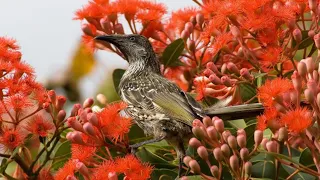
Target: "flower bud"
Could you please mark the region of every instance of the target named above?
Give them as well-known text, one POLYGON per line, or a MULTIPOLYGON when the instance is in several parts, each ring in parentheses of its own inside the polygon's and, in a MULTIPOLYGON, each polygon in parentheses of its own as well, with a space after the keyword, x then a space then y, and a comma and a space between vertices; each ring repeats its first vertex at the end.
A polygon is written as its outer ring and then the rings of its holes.
POLYGON ((199 13, 196 14, 196 19, 197 23, 202 30, 202 26, 204 22, 204 18, 203 14, 199 13))
POLYGON ((100 106, 95 105, 93 106, 92 106, 91 110, 94 112, 101 112, 102 110, 102 108, 98 107, 100 106))
POLYGON ((83 108, 89 108, 93 105, 94 101, 92 98, 88 98, 84 101, 83 106, 83 108))
POLYGON ((302 88, 302 79, 298 72, 296 71, 294 71, 291 77, 292 79, 293 85, 296 91, 297 90, 299 93, 302 88))
POLYGON ((234 63, 230 62, 227 64, 227 69, 231 72, 236 74, 240 74, 240 72, 238 68, 234 63))
POLYGON ((246 133, 244 129, 238 129, 237 131, 237 135, 244 135, 246 138, 246 133))
POLYGON ((118 180, 118 177, 116 172, 109 172, 108 175, 108 180, 118 180))
POLYGON ((226 158, 229 158, 231 153, 230 154, 230 149, 228 145, 226 144, 224 144, 220 147, 223 154, 226 158))
POLYGON ((315 35, 315 31, 313 30, 309 30, 308 32, 308 36, 311 38, 313 38, 315 35))
POLYGON ((188 30, 184 29, 181 33, 180 37, 185 41, 187 40, 190 34, 190 32, 188 30))
POLYGON ((71 111, 71 115, 69 116, 74 116, 78 115, 78 110, 81 109, 81 105, 79 104, 74 104, 72 110, 71 111))
POLYGON ((261 141, 261 145, 266 151, 267 149, 266 144, 268 144, 266 143, 270 141, 266 138, 262 138, 264 139, 261 141))
MULTIPOLYGON (((51 111, 51 107, 49 102, 46 102, 42 104, 42 108, 47 112, 50 113, 51 111)), ((1 94, 1 99, 3 99, 2 96, 1 94)), ((1 92, 0 91, 0 93, 1 93, 1 92)))
POLYGON ((199 165, 197 161, 192 159, 191 161, 190 159, 189 166, 193 172, 193 173, 198 174, 202 173, 201 172, 200 166, 199 165))
POLYGON ((303 77, 305 77, 307 73, 307 67, 305 63, 301 61, 298 63, 298 67, 297 67, 299 75, 303 77))
POLYGON ((224 131, 222 134, 223 139, 226 143, 228 138, 231 134, 230 131, 226 130, 228 131, 224 131))
POLYGON ((184 164, 188 166, 189 168, 189 162, 193 159, 189 156, 185 156, 183 159, 184 164))
POLYGON ((79 131, 83 132, 83 128, 81 124, 77 119, 76 117, 70 117, 67 119, 67 123, 68 127, 70 127, 77 131, 79 131))
POLYGON ((188 180, 190 179, 186 176, 182 176, 182 177, 178 179, 182 180, 188 180))
POLYGON ((240 74, 244 79, 248 80, 252 80, 253 78, 254 77, 250 74, 248 69, 247 68, 243 68, 240 70, 240 74))
POLYGON ((235 155, 233 155, 231 156, 229 162, 230 160, 230 165, 233 171, 238 172, 239 170, 239 160, 237 156, 235 155))
POLYGON ((196 149, 197 148, 202 145, 200 141, 199 140, 195 138, 191 138, 189 141, 189 145, 194 148, 196 149))
POLYGON ((56 94, 54 90, 49 90, 48 93, 47 92, 49 98, 53 105, 54 104, 56 103, 56 94))
POLYGON ((102 104, 104 105, 107 104, 108 101, 107 100, 106 96, 102 94, 98 94, 96 97, 97 101, 102 104))
POLYGON ((241 148, 240 153, 240 158, 244 161, 248 161, 249 157, 249 152, 247 148, 241 148))
POLYGON ((81 162, 77 162, 76 164, 76 168, 79 172, 80 174, 87 178, 91 177, 90 176, 89 170, 88 169, 85 164, 81 162))
POLYGON ((206 161, 207 159, 208 161, 208 154, 207 150, 204 146, 200 146, 197 148, 197 152, 202 159, 206 161))
POLYGON ((57 110, 59 110, 57 111, 61 110, 66 102, 67 98, 66 100, 66 97, 62 96, 57 96, 57 101, 55 105, 57 110))
POLYGON ((246 136, 245 136, 242 134, 241 134, 237 136, 236 139, 238 144, 240 148, 242 148, 246 147, 246 136))
MULTIPOLYGON (((213 71, 209 69, 205 69, 203 72, 206 77, 209 77, 209 76, 214 74, 214 72, 213 71)), ((209 78, 209 79, 210 79, 211 78, 209 78)))
POLYGON ((302 38, 302 34, 300 30, 298 29, 294 29, 292 33, 293 33, 293 37, 295 41, 296 39, 296 42, 299 42, 297 43, 301 42, 302 38))
POLYGON ((247 161, 244 166, 245 174, 248 176, 250 176, 252 172, 252 163, 249 161, 247 161))
POLYGON ((237 145, 236 138, 232 135, 230 135, 227 140, 229 141, 227 141, 231 149, 236 150, 237 149, 237 145))
POLYGON ((233 25, 231 25, 230 28, 230 30, 232 34, 235 38, 240 38, 241 37, 241 33, 238 27, 233 25))
POLYGON ((319 33, 315 35, 314 35, 313 39, 315 43, 315 46, 318 48, 316 49, 320 49, 320 33, 319 33))
POLYGON ((218 139, 218 135, 216 130, 213 126, 209 126, 206 130, 209 137, 210 138, 215 141, 219 140, 218 139))
POLYGON ((304 62, 306 63, 306 65, 308 73, 312 73, 315 69, 315 63, 312 58, 313 57, 307 57, 304 62))
POLYGON ((259 146, 262 141, 263 137, 263 131, 259 130, 255 130, 254 135, 254 141, 256 146, 259 146))
POLYGON ((191 16, 189 20, 189 22, 191 22, 193 26, 196 26, 197 23, 196 18, 195 16, 191 16))
POLYGON ((224 131, 224 125, 223 121, 219 118, 220 119, 217 119, 213 122, 214 126, 219 133, 223 133, 224 131))
POLYGON ((68 132, 66 136, 67 139, 72 142, 78 144, 83 144, 81 145, 85 144, 81 136, 80 132, 76 131, 72 131, 74 132, 68 132))
POLYGON ((193 127, 192 130, 193 134, 199 139, 203 139, 205 136, 205 132, 203 132, 203 130, 199 127, 193 127))
POLYGON ((77 180, 77 178, 73 175, 68 175, 66 178, 66 180, 77 180))
POLYGON ((189 39, 187 42, 187 48, 192 52, 196 51, 195 50, 195 42, 194 41, 189 39))
POLYGON ((87 115, 88 114, 87 111, 82 111, 79 115, 79 121, 83 123, 88 122, 87 115))
POLYGON ((59 123, 63 121, 65 119, 66 115, 66 111, 62 109, 63 110, 61 110, 58 112, 57 117, 58 122, 56 123, 59 123))
POLYGON ((218 147, 213 150, 213 154, 216 160, 221 162, 221 160, 222 162, 224 157, 222 152, 220 148, 218 147))
POLYGON ((209 127, 213 125, 211 118, 209 116, 205 116, 205 118, 204 116, 202 120, 205 127, 209 127))
POLYGON ((277 152, 277 143, 274 141, 270 141, 266 143, 266 147, 268 152, 277 152))
POLYGON ((94 128, 90 122, 86 122, 83 126, 84 132, 89 135, 94 136, 96 135, 94 128))
POLYGON ((88 112, 87 117, 88 122, 89 122, 94 126, 98 127, 99 125, 99 121, 95 113, 89 113, 88 112))
POLYGON ((82 23, 81 28, 84 34, 88 35, 89 36, 95 36, 95 34, 92 30, 89 24, 83 24, 82 23))
POLYGON ((194 28, 193 24, 191 22, 187 22, 185 25, 184 29, 191 33, 193 32, 194 28))
POLYGON ((210 167, 210 171, 213 176, 217 178, 219 177, 219 168, 215 165, 214 165, 210 167))
POLYGON ((318 3, 318 1, 316 0, 308 0, 309 4, 308 2, 309 6, 309 7, 315 14, 317 9, 318 3))
POLYGON ((304 92, 305 97, 308 102, 312 104, 314 101, 314 92, 312 90, 308 89, 307 88, 304 92))
POLYGON ((221 76, 221 81, 225 86, 229 87, 233 86, 232 85, 230 78, 227 76, 223 76, 222 78, 221 76))
POLYGON ((118 23, 114 25, 114 31, 118 34, 124 34, 124 29, 122 24, 120 23, 118 23))
POLYGON ((227 64, 225 62, 221 67, 221 72, 222 74, 226 74, 227 72, 227 64))
POLYGON ((283 142, 288 140, 288 132, 286 127, 282 127, 279 129, 279 133, 277 134, 279 134, 278 139, 278 141, 283 142))
POLYGON ((209 79, 213 84, 218 85, 222 84, 221 79, 216 76, 215 74, 211 74, 209 77, 209 79))
POLYGON ((108 17, 107 17, 100 19, 100 24, 104 32, 108 33, 106 34, 111 34, 112 32, 112 27, 111 23, 108 19, 108 17))
POLYGON ((210 69, 216 74, 221 74, 218 70, 216 66, 213 62, 209 62, 206 64, 206 68, 209 69, 210 69))

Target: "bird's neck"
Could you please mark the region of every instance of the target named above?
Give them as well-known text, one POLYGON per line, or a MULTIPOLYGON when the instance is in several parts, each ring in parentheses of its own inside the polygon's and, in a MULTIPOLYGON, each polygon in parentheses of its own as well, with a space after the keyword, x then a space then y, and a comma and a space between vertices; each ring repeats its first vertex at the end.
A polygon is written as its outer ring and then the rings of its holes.
POLYGON ((151 72, 159 74, 161 73, 160 68, 160 64, 158 60, 156 59, 155 55, 153 56, 145 57, 141 57, 137 58, 137 57, 133 60, 132 61, 129 57, 129 65, 128 70, 127 68, 128 73, 133 74, 139 74, 145 72, 151 72))

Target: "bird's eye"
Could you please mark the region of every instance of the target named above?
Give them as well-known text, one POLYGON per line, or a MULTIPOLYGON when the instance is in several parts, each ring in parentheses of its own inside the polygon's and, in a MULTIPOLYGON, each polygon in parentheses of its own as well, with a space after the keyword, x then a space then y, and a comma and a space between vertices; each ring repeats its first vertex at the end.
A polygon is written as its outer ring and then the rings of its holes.
POLYGON ((130 37, 130 41, 135 41, 135 37, 130 37))

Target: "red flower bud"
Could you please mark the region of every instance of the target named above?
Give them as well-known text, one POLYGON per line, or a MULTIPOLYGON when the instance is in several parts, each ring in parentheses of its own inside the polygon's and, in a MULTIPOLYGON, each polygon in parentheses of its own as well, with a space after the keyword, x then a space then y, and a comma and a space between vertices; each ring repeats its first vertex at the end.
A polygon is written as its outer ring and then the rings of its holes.
POLYGON ((57 110, 61 110, 65 104, 67 99, 65 99, 67 98, 63 96, 59 96, 57 97, 56 108, 57 110))
POLYGON ((256 146, 259 146, 262 141, 263 137, 263 131, 259 130, 255 130, 254 135, 254 141, 256 146))
POLYGON ((207 116, 205 116, 202 120, 205 127, 208 127, 213 125, 211 118, 207 116))
POLYGON ((88 113, 87 116, 88 123, 89 122, 94 126, 99 127, 99 121, 95 113, 88 113))
POLYGON ((294 29, 292 33, 293 37, 296 41, 296 42, 300 43, 298 42, 301 42, 302 38, 302 34, 300 30, 298 29, 294 29))
POLYGON ((237 136, 236 139, 238 144, 240 148, 242 148, 246 147, 246 136, 245 136, 242 134, 241 134, 237 136))
POLYGON ((83 24, 82 23, 81 28, 84 34, 88 35, 89 36, 95 36, 95 34, 92 30, 89 24, 83 24))
POLYGON ((240 153, 240 158, 244 161, 248 161, 249 157, 249 152, 247 148, 241 148, 240 153))
POLYGON ((230 149, 228 145, 227 144, 223 144, 221 147, 221 150, 223 154, 226 158, 229 158, 231 153, 230 154, 230 149))
POLYGON ((107 104, 108 101, 107 100, 106 96, 102 94, 98 94, 96 97, 98 102, 104 105, 107 104))
POLYGON ((230 160, 230 165, 233 171, 234 170, 236 172, 240 171, 239 170, 239 160, 237 156, 235 155, 233 155, 231 156, 229 162, 230 160))
POLYGON ((227 140, 229 141, 227 141, 231 149, 236 150, 237 148, 237 143, 236 138, 232 135, 230 135, 227 140))
POLYGON ((189 168, 189 162, 193 159, 189 156, 185 156, 183 159, 184 164, 188 166, 189 168))
POLYGON ((107 17, 100 19, 100 24, 102 28, 104 31, 105 32, 108 34, 111 34, 112 30, 112 26, 110 21, 109 21, 107 17))
POLYGON ((204 146, 200 146, 197 148, 197 152, 202 159, 206 161, 208 160, 208 154, 207 150, 204 146))
POLYGON ((66 111, 64 110, 60 110, 57 115, 57 118, 58 122, 56 123, 59 123, 63 121, 65 119, 66 115, 66 111))
POLYGON ((315 99, 314 98, 314 91, 310 89, 306 89, 304 92, 305 97, 307 101, 311 104, 313 103, 315 99))
POLYGON ((270 141, 266 143, 266 147, 268 152, 277 152, 277 143, 274 141, 270 141))
POLYGON ((215 165, 210 167, 210 171, 213 176, 217 178, 219 177, 219 168, 215 165))
POLYGON ((79 131, 83 132, 83 128, 79 121, 78 121, 76 117, 69 117, 67 120, 67 125, 77 131, 79 131))
POLYGON ((209 126, 206 130, 209 137, 210 138, 215 141, 219 140, 218 139, 218 135, 216 130, 213 126, 209 126))
POLYGON ((191 138, 189 141, 189 145, 194 148, 196 149, 197 148, 202 145, 200 141, 199 140, 195 138, 191 138))
POLYGON ((90 122, 86 122, 83 126, 84 132, 89 135, 94 136, 96 135, 94 128, 90 122))
POLYGON ((221 81, 225 86, 229 87, 233 86, 232 85, 230 78, 227 76, 223 76, 222 78, 221 76, 221 81))
POLYGON ((221 79, 219 78, 214 74, 213 74, 209 76, 209 79, 213 84, 218 85, 222 84, 221 79))
POLYGON ((302 88, 302 79, 298 72, 296 71, 294 71, 291 77, 292 79, 293 85, 296 91, 297 90, 299 93, 302 88))
POLYGON ((311 38, 313 38, 315 35, 315 31, 313 30, 309 30, 308 32, 308 36, 311 38))
POLYGON ((221 160, 222 162, 224 157, 222 152, 220 148, 216 147, 218 148, 216 148, 213 150, 213 154, 216 160, 221 162, 221 160))
POLYGON ((196 48, 195 47, 195 42, 194 41, 189 39, 187 42, 187 48, 192 52, 194 52, 196 48))
POLYGON ((114 25, 114 31, 118 34, 124 34, 124 29, 122 24, 120 23, 118 23, 114 25))
POLYGON ((282 127, 279 129, 279 133, 277 134, 279 134, 278 139, 280 142, 287 141, 288 139, 288 131, 286 127, 282 127))
POLYGON ((307 69, 308 73, 312 73, 315 69, 315 63, 312 58, 313 57, 307 57, 304 61, 306 64, 307 69))
POLYGON ((266 145, 268 141, 269 142, 270 141, 266 138, 263 138, 262 143, 261 141, 261 145, 266 151, 267 149, 266 145))
POLYGON ((192 159, 191 161, 190 159, 189 166, 193 172, 193 173, 198 174, 202 173, 201 172, 200 166, 197 161, 192 159))
POLYGON ((318 48, 316 49, 320 49, 320 33, 319 33, 315 35, 314 34, 313 40, 314 38, 315 46, 318 48))
POLYGON ((222 134, 222 136, 225 142, 227 142, 228 137, 231 135, 230 131, 226 130, 228 131, 224 131, 222 134))
POLYGON ((180 36, 185 42, 187 40, 190 34, 190 32, 189 31, 185 29, 185 30, 182 31, 180 36))
POLYGON ((187 22, 185 25, 184 29, 191 33, 193 32, 194 28, 193 24, 191 22, 187 22))
POLYGON ((218 132, 223 133, 224 131, 224 125, 223 121, 219 118, 220 119, 216 119, 213 123, 214 123, 214 126, 218 132))
POLYGON ((250 176, 252 172, 252 163, 249 161, 247 161, 244 166, 245 168, 244 167, 245 171, 245 174, 248 176, 250 176))
POLYGON ((234 63, 230 62, 227 64, 227 69, 231 72, 236 74, 240 74, 240 72, 238 68, 234 63))
POLYGON ((197 22, 196 19, 196 17, 195 16, 191 16, 189 20, 189 22, 191 22, 193 26, 195 26, 197 22))
POLYGON ((83 106, 83 108, 89 108, 93 105, 94 101, 92 98, 88 98, 84 101, 83 106))
POLYGON ((197 24, 198 24, 201 29, 204 22, 204 18, 203 14, 199 13, 196 14, 196 18, 197 24))
POLYGON ((90 176, 89 170, 88 169, 85 164, 81 162, 77 162, 76 164, 76 168, 79 172, 80 174, 87 178, 91 177, 90 176))
POLYGON ((49 92, 47 93, 49 98, 53 105, 54 104, 56 103, 56 94, 54 90, 49 90, 51 91, 47 91, 49 92))
POLYGON ((298 72, 300 76, 305 77, 307 73, 307 67, 305 63, 301 61, 298 63, 298 67, 296 68, 298 68, 298 72))
POLYGON ((74 104, 72 110, 71 111, 71 115, 69 116, 74 116, 78 115, 78 110, 81 109, 81 105, 79 104, 74 104))

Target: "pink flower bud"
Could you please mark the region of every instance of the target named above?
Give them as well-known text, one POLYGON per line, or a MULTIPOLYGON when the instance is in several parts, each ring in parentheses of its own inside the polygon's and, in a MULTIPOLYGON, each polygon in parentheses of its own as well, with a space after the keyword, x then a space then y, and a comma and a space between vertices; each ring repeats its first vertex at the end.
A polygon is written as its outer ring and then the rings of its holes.
POLYGON ((221 81, 225 86, 229 87, 233 86, 232 85, 230 78, 227 76, 223 76, 222 78, 221 76, 221 81))
POLYGON ((124 29, 122 24, 120 23, 118 23, 114 25, 114 31, 118 34, 124 34, 124 29))
POLYGON ((230 135, 227 140, 229 141, 227 141, 231 149, 236 150, 237 148, 237 142, 235 136, 231 135, 230 135))
POLYGON ((221 162, 221 160, 222 162, 224 157, 222 152, 220 148, 216 147, 218 148, 216 148, 213 150, 213 154, 216 160, 221 162))
POLYGON ((184 29, 181 33, 180 37, 185 41, 187 40, 190 34, 190 32, 188 30, 184 29))
POLYGON ((83 126, 84 132, 89 135, 94 136, 96 135, 94 128, 90 122, 86 122, 83 126))
POLYGON ((106 96, 102 94, 98 94, 96 97, 98 102, 104 105, 107 104, 108 101, 107 100, 106 96))
POLYGON ((221 72, 222 74, 226 74, 227 72, 227 64, 225 62, 221 67, 221 72))
POLYGON ((110 21, 109 21, 107 17, 100 19, 100 24, 102 28, 104 31, 105 32, 108 34, 111 34, 112 30, 112 26, 110 21))
POLYGON ((76 168, 79 172, 79 173, 85 177, 89 178, 90 176, 89 170, 88 169, 85 164, 81 162, 77 162, 76 164, 76 168))
POLYGON ((270 141, 266 143, 266 147, 268 152, 277 152, 277 143, 274 141, 270 141))
POLYGON ((238 27, 233 25, 231 25, 230 28, 230 30, 232 34, 235 38, 240 38, 241 37, 241 33, 238 27))
POLYGON ((108 175, 108 180, 118 180, 118 177, 116 172, 109 172, 108 175))
POLYGON ((221 79, 219 78, 214 74, 213 74, 209 76, 209 79, 213 84, 218 85, 222 84, 221 79))
POLYGON ((278 141, 283 142, 288 140, 288 131, 286 127, 282 127, 279 129, 279 133, 277 134, 279 134, 278 139, 278 141))
POLYGON ((299 93, 302 88, 302 79, 298 72, 296 71, 294 71, 291 77, 292 79, 293 85, 296 91, 297 90, 299 93))
POLYGON ((82 23, 81 28, 84 34, 88 35, 89 36, 95 36, 95 34, 92 30, 89 24, 83 24, 82 23))
POLYGON ((314 98, 314 91, 310 89, 306 89, 304 92, 305 97, 308 102, 312 104, 313 103, 315 99, 314 98))
POLYGON ((57 110, 61 110, 66 102, 67 98, 66 100, 66 97, 62 96, 57 96, 56 108, 57 110))
POLYGON ((206 64, 206 68, 209 69, 210 69, 216 74, 220 74, 220 73, 217 68, 215 64, 213 62, 209 62, 206 64))
POLYGON ((204 146, 200 146, 197 148, 197 152, 202 159, 206 161, 208 160, 208 154, 207 150, 204 146))
POLYGON ((252 172, 252 163, 249 161, 247 161, 244 166, 245 174, 248 176, 250 176, 252 172))
POLYGON ((301 61, 298 63, 298 67, 297 67, 299 75, 303 77, 305 77, 307 73, 307 67, 305 63, 301 61))
POLYGON ((184 164, 188 166, 189 168, 189 162, 193 159, 189 156, 185 156, 183 159, 184 164))
POLYGON ((81 136, 81 133, 77 131, 72 131, 74 132, 68 132, 66 136, 67 139, 72 142, 78 144, 83 144, 81 145, 85 144, 81 136))
POLYGON ((190 160, 189 165, 189 166, 193 172, 193 173, 198 174, 202 173, 201 172, 200 166, 196 160, 190 160))
POLYGON ((244 79, 248 80, 252 80, 253 78, 254 77, 250 74, 248 69, 247 68, 243 68, 240 70, 240 74, 244 79))
POLYGON ((215 165, 214 165, 210 167, 210 171, 213 176, 217 178, 219 177, 219 168, 215 165))
POLYGON ((94 101, 92 98, 88 98, 84 101, 83 106, 83 108, 89 108, 93 105, 94 101))
POLYGON ((222 134, 223 139, 226 143, 228 138, 231 134, 230 131, 226 130, 228 131, 224 131, 222 134))
POLYGON ((81 104, 74 104, 72 110, 71 111, 71 115, 69 116, 74 116, 78 115, 78 110, 81 109, 81 104))
POLYGON ((208 127, 213 125, 211 118, 209 116, 205 116, 202 120, 205 127, 208 127))
POLYGON ((248 161, 249 157, 249 152, 247 148, 241 148, 240 153, 240 158, 244 161, 248 161))
POLYGON ((88 122, 87 115, 88 114, 87 111, 82 111, 79 115, 79 121, 83 124, 86 122, 88 122))
POLYGON ((77 180, 77 178, 76 177, 72 175, 68 175, 66 178, 66 180, 77 180))
POLYGON ((195 16, 191 16, 189 20, 189 22, 191 22, 193 26, 196 26, 197 21, 196 23, 196 17, 195 16))
POLYGON ((237 156, 236 155, 232 155, 230 158, 230 165, 233 171, 234 170, 236 172, 240 171, 239 170, 239 160, 237 156))
POLYGON ((209 126, 206 130, 209 137, 210 138, 215 141, 219 140, 218 139, 218 135, 216 130, 213 126, 209 126))
POLYGON ((244 129, 238 129, 237 131, 237 135, 242 135, 246 136, 246 133, 244 129))
POLYGON ((192 52, 194 52, 196 48, 195 47, 195 42, 194 41, 189 39, 187 42, 187 48, 192 52))
POLYGON ((309 6, 309 7, 315 14, 317 9, 318 3, 318 1, 316 0, 308 0, 309 4, 308 2, 309 6))
POLYGON ((315 31, 313 30, 309 30, 308 32, 308 36, 311 38, 313 38, 315 35, 315 31))
POLYGON ((301 42, 302 38, 302 34, 300 30, 298 29, 294 29, 292 33, 293 33, 293 37, 298 43, 301 42))
POLYGON ((316 49, 320 49, 320 33, 319 33, 315 35, 314 34, 313 40, 314 38, 315 46, 318 48, 316 49))
POLYGON ((66 115, 66 111, 64 110, 60 110, 57 115, 57 118, 59 124, 61 122, 65 119, 66 115))
POLYGON ((191 138, 189 141, 189 145, 194 148, 196 149, 197 148, 202 145, 200 141, 199 140, 195 138, 191 138))
POLYGON ((304 62, 306 63, 306 65, 308 73, 312 73, 315 69, 315 63, 312 58, 313 57, 307 57, 304 62))
POLYGON ((259 130, 255 130, 254 135, 254 141, 256 146, 259 146, 262 141, 263 137, 263 131, 259 130))
MULTIPOLYGON (((209 77, 209 76, 214 74, 214 72, 213 71, 209 69, 205 69, 203 72, 206 77, 209 77)), ((210 79, 211 78, 209 78, 209 79, 210 79)), ((220 80, 220 79, 219 78, 219 80, 220 80)))
POLYGON ((228 145, 226 144, 224 144, 220 147, 223 154, 226 158, 229 158, 230 156, 230 149, 228 145))
POLYGON ((203 132, 203 130, 199 127, 193 127, 192 130, 193 134, 199 139, 203 139, 205 136, 205 132, 203 132))
POLYGON ((83 132, 83 128, 81 124, 77 119, 76 117, 69 117, 67 120, 67 125, 77 131, 79 131, 83 132))
POLYGON ((223 119, 222 121, 219 117, 219 119, 217 119, 213 122, 214 126, 219 133, 223 133, 224 131, 224 126, 223 119))
POLYGON ((56 94, 54 90, 49 90, 48 93, 47 93, 50 100, 54 105, 56 102, 56 94))
POLYGON ((94 126, 99 127, 99 121, 95 113, 88 113, 87 116, 88 123, 89 122, 94 126))
POLYGON ((203 14, 199 13, 196 14, 196 18, 197 24, 198 24, 201 29, 202 27, 203 22, 204 24, 204 18, 203 14))
POLYGON ((193 32, 194 28, 192 23, 191 22, 187 22, 185 25, 184 29, 191 33, 193 32))
POLYGON ((261 145, 266 151, 267 149, 266 145, 268 141, 269 142, 270 141, 266 138, 263 138, 262 143, 261 141, 261 145))
POLYGON ((246 135, 245 137, 242 133, 240 136, 239 134, 236 138, 238 144, 240 148, 242 148, 246 147, 246 135))
POLYGON ((240 72, 238 68, 234 63, 230 62, 227 64, 227 69, 231 72, 236 74, 240 74, 240 72))

